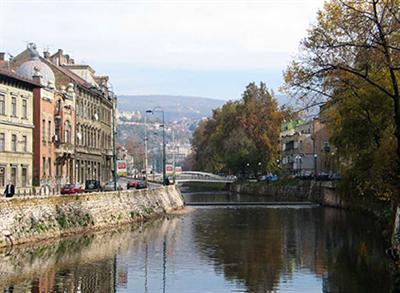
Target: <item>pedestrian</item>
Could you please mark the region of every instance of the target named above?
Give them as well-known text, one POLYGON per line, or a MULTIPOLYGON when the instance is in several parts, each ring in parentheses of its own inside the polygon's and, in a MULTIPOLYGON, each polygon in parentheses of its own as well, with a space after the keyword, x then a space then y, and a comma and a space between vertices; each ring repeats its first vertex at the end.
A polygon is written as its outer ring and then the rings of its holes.
POLYGON ((11 183, 13 182, 9 182, 6 186, 6 188, 4 192, 5 196, 9 198, 14 196, 15 192, 15 188, 13 184, 11 183))

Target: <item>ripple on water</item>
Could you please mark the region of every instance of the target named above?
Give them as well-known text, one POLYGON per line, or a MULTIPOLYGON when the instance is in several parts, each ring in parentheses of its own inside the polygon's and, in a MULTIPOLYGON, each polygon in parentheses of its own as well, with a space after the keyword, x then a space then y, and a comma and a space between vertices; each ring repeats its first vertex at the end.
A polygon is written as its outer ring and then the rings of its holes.
POLYGON ((162 219, 146 224, 141 232, 127 228, 110 233, 59 241, 53 244, 39 245, 28 248, 16 248, 11 256, 0 258, 0 270, 7 272, 9 277, 0 277, 0 290, 5 291, 12 287, 14 292, 115 292, 168 292, 343 292, 345 288, 352 292, 389 292, 391 283, 388 263, 383 252, 384 248, 379 229, 365 217, 325 208, 300 207, 272 207, 195 208, 193 212, 181 215, 171 215, 169 219, 162 219), (366 224, 369 228, 369 233, 365 233, 366 224))

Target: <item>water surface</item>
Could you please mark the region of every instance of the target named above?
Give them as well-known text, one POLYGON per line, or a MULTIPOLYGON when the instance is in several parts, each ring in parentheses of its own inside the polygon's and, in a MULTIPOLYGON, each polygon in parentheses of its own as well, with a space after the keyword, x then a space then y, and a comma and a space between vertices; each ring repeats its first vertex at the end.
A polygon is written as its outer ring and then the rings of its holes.
POLYGON ((384 246, 378 227, 365 217, 334 209, 303 207, 262 207, 200 208, 188 214, 160 219, 138 228, 128 228, 104 234, 92 235, 50 243, 16 248, 3 252, 0 261, 0 290, 7 292, 383 292, 389 292, 391 284, 388 260, 384 254, 384 246))

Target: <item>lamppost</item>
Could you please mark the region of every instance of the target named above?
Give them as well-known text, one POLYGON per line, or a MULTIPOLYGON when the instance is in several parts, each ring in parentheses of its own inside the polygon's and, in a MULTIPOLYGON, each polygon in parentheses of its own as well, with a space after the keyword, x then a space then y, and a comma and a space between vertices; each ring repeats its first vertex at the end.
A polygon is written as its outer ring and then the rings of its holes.
POLYGON ((146 112, 145 110, 144 121, 144 126, 145 136, 144 140, 145 152, 145 182, 147 188, 148 180, 148 143, 147 126, 147 114, 152 112, 151 110, 147 110, 146 112))
MULTIPOLYGON (((262 163, 260 162, 258 162, 258 172, 260 172, 261 171, 261 167, 262 163)), ((261 173, 262 173, 263 172, 261 172, 261 173)), ((258 175, 258 174, 257 173, 257 175, 258 175)))
POLYGON ((115 192, 117 189, 117 166, 116 149, 115 144, 116 146, 116 133, 117 135, 116 128, 116 124, 115 115, 117 99, 115 95, 112 93, 111 93, 113 100, 113 107, 112 116, 113 124, 112 129, 113 139, 112 143, 113 151, 113 162, 114 170, 113 174, 114 188, 115 192))
POLYGON ((330 173, 330 177, 331 176, 335 173, 336 173, 335 168, 335 152, 332 152, 331 155, 331 160, 330 169, 331 169, 329 173, 330 173))
POLYGON ((318 177, 317 176, 317 158, 318 156, 315 152, 314 155, 314 178, 318 177))
POLYGON ((298 155, 295 157, 296 161, 296 173, 299 177, 301 174, 301 157, 302 156, 298 155))
POLYGON ((166 185, 166 153, 165 134, 165 118, 164 111, 161 107, 157 106, 158 107, 153 108, 153 110, 149 110, 145 111, 148 113, 152 113, 153 114, 157 112, 161 112, 162 114, 162 119, 163 137, 163 150, 162 148, 163 159, 162 157, 163 164, 162 168, 163 172, 163 185, 166 185))

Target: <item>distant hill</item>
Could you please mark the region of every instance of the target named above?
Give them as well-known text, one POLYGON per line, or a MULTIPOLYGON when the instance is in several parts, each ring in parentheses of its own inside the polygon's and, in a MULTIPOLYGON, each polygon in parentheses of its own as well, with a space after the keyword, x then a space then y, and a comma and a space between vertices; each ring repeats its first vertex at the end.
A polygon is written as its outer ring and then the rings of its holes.
POLYGON ((179 120, 183 118, 198 119, 211 116, 212 110, 222 106, 226 101, 222 100, 200 97, 177 96, 163 95, 120 95, 118 98, 118 107, 119 111, 141 111, 142 113, 147 110, 152 109, 157 106, 159 106, 163 108, 165 112, 166 121, 179 120))

